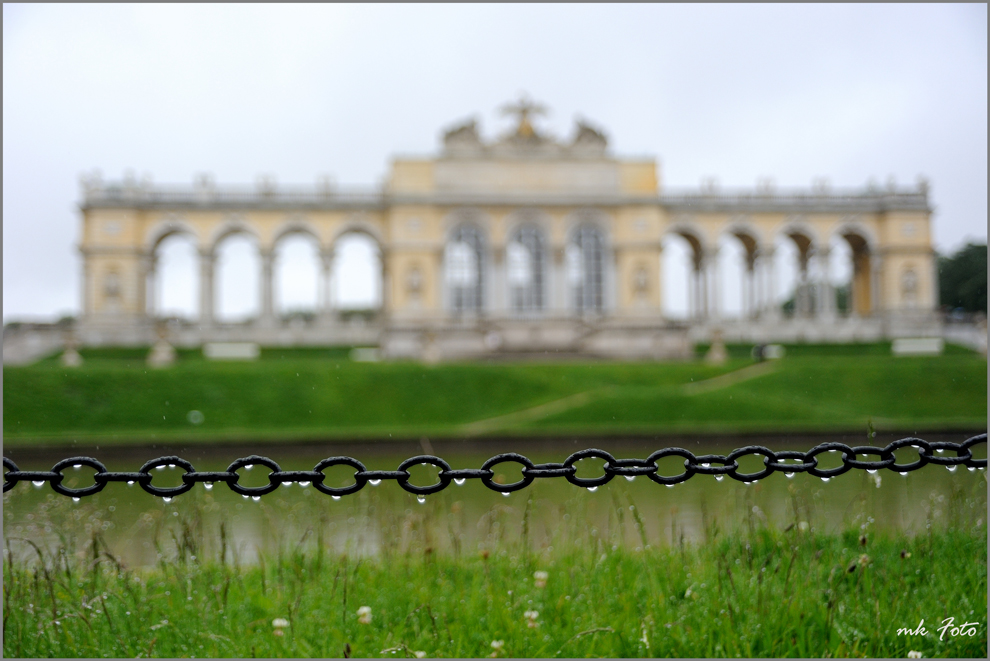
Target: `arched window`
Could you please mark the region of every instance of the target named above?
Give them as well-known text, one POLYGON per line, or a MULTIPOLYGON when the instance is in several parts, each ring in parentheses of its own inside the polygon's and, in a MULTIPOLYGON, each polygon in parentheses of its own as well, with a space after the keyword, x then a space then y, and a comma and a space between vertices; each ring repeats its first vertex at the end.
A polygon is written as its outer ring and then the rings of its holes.
POLYGON ((568 277, 572 289, 576 311, 580 313, 601 313, 604 308, 604 238, 599 230, 590 226, 582 226, 575 232, 566 253, 568 277))
POLYGON ((510 306, 513 312, 522 313, 540 311, 544 309, 545 253, 545 243, 541 232, 536 227, 524 226, 515 231, 506 248, 506 273, 509 290, 510 306))
POLYGON ((445 262, 446 266, 446 279, 450 294, 450 308, 456 313, 481 311, 483 304, 483 242, 480 232, 471 225, 462 225, 454 231, 446 248, 445 262))

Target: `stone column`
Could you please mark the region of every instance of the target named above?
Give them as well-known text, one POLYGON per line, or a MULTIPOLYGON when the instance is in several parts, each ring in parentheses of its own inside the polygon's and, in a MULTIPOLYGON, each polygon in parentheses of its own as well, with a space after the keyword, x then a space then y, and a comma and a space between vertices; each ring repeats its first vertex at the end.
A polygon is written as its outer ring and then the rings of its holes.
POLYGON ((705 255, 706 277, 706 286, 708 298, 707 313, 708 318, 713 321, 718 321, 720 317, 720 307, 718 273, 718 247, 707 250, 705 255))
POLYGON ((215 256, 212 252, 206 251, 200 251, 200 298, 199 313, 201 326, 207 327, 213 324, 214 318, 214 278, 215 256))
POLYGON ((320 252, 320 264, 321 268, 319 277, 318 290, 318 316, 324 323, 328 323, 332 322, 333 316, 332 279, 332 272, 334 256, 333 248, 320 252))
POLYGON ((568 296, 569 284, 567 280, 566 265, 566 246, 556 246, 551 249, 552 259, 550 290, 550 310, 554 316, 566 316, 568 307, 568 296))
POLYGON ((381 264, 381 296, 380 309, 383 318, 388 318, 390 311, 393 284, 391 280, 393 273, 392 265, 390 263, 391 253, 384 248, 381 248, 380 256, 381 264))
POLYGON ((871 269, 870 278, 870 313, 875 315, 883 311, 883 306, 881 301, 882 289, 882 257, 876 252, 871 252, 869 261, 871 269))
POLYGON ((763 278, 762 307, 762 312, 768 319, 775 320, 779 319, 781 310, 776 301, 775 258, 775 248, 771 247, 759 251, 758 258, 762 264, 763 278))
POLYGON ((274 325, 275 319, 274 315, 273 294, 273 267, 274 255, 272 250, 260 250, 261 272, 261 298, 260 321, 263 325, 274 325))
POLYGON ((142 284, 140 288, 139 300, 140 308, 145 316, 152 318, 157 318, 157 260, 155 254, 146 254, 142 256, 139 280, 142 284), (140 300, 143 295, 143 301, 140 300))
POLYGON ((82 290, 83 316, 86 317, 91 315, 95 312, 94 307, 94 301, 91 293, 92 285, 92 269, 89 256, 86 252, 82 252, 83 261, 82 268, 82 279, 81 286, 82 290))
POLYGON ((508 308, 507 301, 507 289, 505 255, 505 246, 493 246, 492 253, 493 270, 491 300, 491 309, 494 315, 497 316, 505 312, 508 308))
POLYGON ((815 252, 815 256, 818 266, 819 281, 817 287, 817 315, 825 321, 834 321, 836 309, 834 288, 830 280, 830 247, 822 247, 815 252))

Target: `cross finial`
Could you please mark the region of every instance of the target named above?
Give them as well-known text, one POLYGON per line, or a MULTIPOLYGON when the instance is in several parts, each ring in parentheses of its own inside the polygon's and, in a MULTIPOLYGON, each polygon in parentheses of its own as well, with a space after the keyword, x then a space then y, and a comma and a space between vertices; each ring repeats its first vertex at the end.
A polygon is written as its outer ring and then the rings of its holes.
POLYGON ((535 130, 530 120, 530 116, 535 115, 545 115, 547 111, 546 107, 540 104, 534 102, 523 92, 516 103, 510 103, 505 105, 500 109, 503 115, 518 115, 518 125, 516 130, 516 134, 521 137, 528 138, 535 136, 535 130))

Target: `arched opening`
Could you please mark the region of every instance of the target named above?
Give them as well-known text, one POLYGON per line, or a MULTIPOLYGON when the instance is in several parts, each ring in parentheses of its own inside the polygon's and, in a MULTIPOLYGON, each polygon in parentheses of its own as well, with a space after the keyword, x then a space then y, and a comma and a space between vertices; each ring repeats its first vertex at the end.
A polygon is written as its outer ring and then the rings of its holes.
POLYGON ((319 245, 315 237, 305 232, 295 232, 284 235, 276 242, 273 255, 274 305, 276 316, 284 321, 295 320, 312 321, 319 310, 320 282, 321 275, 319 245))
POLYGON ((664 237, 662 243, 662 313, 665 318, 683 320, 697 318, 698 314, 696 296, 697 269, 700 262, 700 243, 694 236, 671 233, 664 237))
POLYGON ((200 258, 194 237, 185 233, 177 232, 168 235, 159 241, 152 252, 152 268, 149 275, 148 313, 157 318, 176 318, 193 321, 199 317, 200 258))
POLYGON ((775 238, 775 261, 774 268, 776 277, 775 292, 777 300, 786 316, 801 317, 812 316, 816 307, 816 295, 814 282, 815 272, 811 258, 813 247, 811 238, 798 230, 790 229, 775 238))
POLYGON ((215 259, 214 270, 216 299, 215 316, 218 321, 226 323, 240 323, 259 316, 261 304, 260 286, 261 270, 261 260, 258 242, 255 237, 244 232, 236 232, 223 237, 215 247, 215 259))
POLYGON ((850 230, 839 232, 849 249, 848 274, 849 290, 849 299, 848 306, 849 314, 866 316, 871 313, 873 306, 872 266, 871 253, 868 241, 862 235, 850 230))
POLYGON ((829 279, 833 289, 835 298, 835 311, 840 316, 847 316, 851 313, 853 269, 853 253, 848 241, 839 235, 835 235, 830 238, 829 249, 829 279))
POLYGON ((755 270, 757 243, 754 237, 748 233, 736 230, 722 235, 719 239, 719 249, 718 253, 720 286, 718 288, 720 299, 718 306, 722 316, 729 318, 753 318, 758 311, 755 270))
POLYGON ((332 304, 335 309, 351 314, 359 312, 370 314, 377 312, 382 307, 383 295, 383 269, 381 249, 375 240, 364 232, 353 231, 344 234, 335 241, 331 292, 332 304))
POLYGON ((526 225, 516 229, 512 234, 506 248, 506 277, 509 295, 509 307, 516 314, 540 312, 545 309, 546 253, 546 243, 542 233, 538 228, 526 225))
POLYGON ((484 275, 484 242, 480 231, 472 225, 461 225, 452 233, 446 246, 444 258, 445 278, 448 289, 449 308, 454 314, 475 313, 483 309, 484 275))
POLYGON ((704 316, 706 308, 704 292, 703 248, 699 238, 688 231, 675 231, 666 235, 662 242, 662 295, 663 316, 670 319, 699 319, 704 316))
POLYGON ((586 225, 578 228, 573 234, 566 253, 568 281, 571 288, 574 309, 579 314, 599 314, 604 311, 605 241, 601 232, 593 226, 586 225))

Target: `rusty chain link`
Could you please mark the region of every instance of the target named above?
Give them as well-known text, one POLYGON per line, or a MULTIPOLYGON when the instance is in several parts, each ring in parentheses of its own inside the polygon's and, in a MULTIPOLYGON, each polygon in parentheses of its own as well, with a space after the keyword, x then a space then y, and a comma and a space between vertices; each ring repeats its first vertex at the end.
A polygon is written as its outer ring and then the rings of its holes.
POLYGON ((395 471, 369 470, 357 459, 344 456, 329 457, 319 462, 312 471, 284 471, 270 458, 254 455, 235 460, 225 471, 197 472, 191 463, 177 456, 164 456, 148 461, 136 472, 111 472, 99 461, 90 457, 70 457, 57 462, 50 471, 21 471, 13 461, 4 457, 4 493, 20 482, 30 481, 39 486, 48 481, 55 493, 78 498, 98 493, 110 482, 136 483, 153 496, 171 498, 188 491, 197 483, 226 483, 231 490, 246 497, 260 497, 273 491, 283 484, 312 485, 321 492, 338 498, 358 491, 369 483, 374 485, 383 480, 394 480, 406 491, 421 496, 442 491, 452 482, 462 485, 465 479, 480 479, 488 489, 506 494, 527 487, 537 478, 563 477, 572 484, 593 490, 620 475, 629 478, 645 475, 655 482, 670 486, 686 481, 696 474, 712 475, 721 480, 725 476, 750 484, 779 471, 789 476, 803 471, 826 480, 855 468, 874 472, 884 468, 902 474, 919 469, 930 463, 954 470, 960 464, 972 470, 986 468, 987 459, 973 459, 971 446, 988 441, 985 433, 970 438, 962 443, 932 442, 913 437, 896 440, 884 447, 847 445, 835 442, 822 443, 807 451, 774 451, 762 446, 744 446, 724 455, 695 455, 687 449, 673 447, 658 450, 645 459, 618 459, 602 449, 587 449, 573 453, 561 463, 534 464, 529 458, 517 453, 505 453, 491 457, 478 469, 454 469, 442 458, 430 455, 415 456, 403 461, 395 471), (62 485, 64 469, 84 466, 95 469, 94 484, 83 488, 68 488, 62 485), (354 484, 342 487, 331 487, 324 484, 326 468, 343 464, 354 469, 354 484), (182 484, 175 487, 154 487, 152 469, 167 467, 183 467, 182 484), (269 484, 256 487, 240 486, 238 469, 256 466, 267 466, 269 484), (440 469, 437 483, 426 486, 411 484, 409 468, 418 465, 431 465, 440 469), (493 467, 505 463, 522 464, 522 479, 512 484, 497 484, 493 467), (604 459, 603 476, 592 478, 577 477, 576 462, 590 458, 604 459), (673 477, 658 474, 657 461, 669 455, 684 458, 684 472, 673 477), (755 473, 740 473, 738 459, 747 455, 763 456, 764 469, 755 473), (826 452, 842 452, 842 465, 828 469, 818 468, 818 455, 826 452), (918 461, 897 465, 893 451, 911 446, 918 451, 918 461), (875 461, 858 460, 859 455, 880 457, 875 461))

